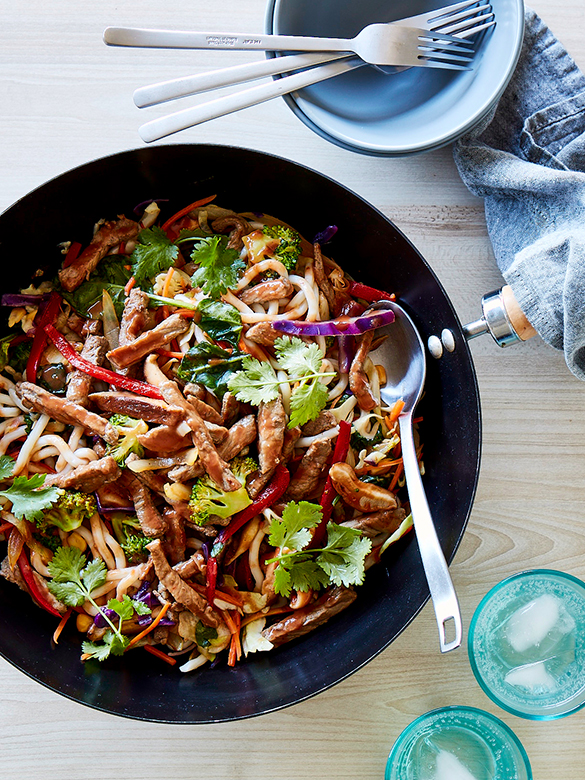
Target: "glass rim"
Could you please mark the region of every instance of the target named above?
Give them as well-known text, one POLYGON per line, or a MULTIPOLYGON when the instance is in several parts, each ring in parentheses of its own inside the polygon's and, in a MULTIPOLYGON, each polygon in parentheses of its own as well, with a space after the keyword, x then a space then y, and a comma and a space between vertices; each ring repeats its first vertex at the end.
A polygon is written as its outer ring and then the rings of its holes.
POLYGON ((533 780, 532 769, 526 750, 516 733, 503 721, 498 717, 487 711, 477 707, 462 705, 448 705, 428 711, 417 717, 404 728, 396 739, 389 753, 386 765, 386 778, 392 761, 396 759, 408 738, 421 724, 441 714, 450 714, 462 713, 482 718, 490 722, 497 728, 501 730, 517 751, 527 773, 526 780, 533 780))
POLYGON ((509 576, 497 583, 486 593, 477 606, 470 622, 467 641, 468 656, 471 668, 477 683, 490 700, 507 712, 521 718, 536 721, 556 720, 573 714, 585 707, 585 700, 576 703, 569 709, 560 713, 529 713, 517 708, 503 700, 487 685, 479 669, 475 659, 474 640, 477 623, 483 611, 495 595, 515 581, 535 576, 544 576, 567 581, 581 589, 585 601, 585 582, 574 575, 559 570, 540 568, 522 570, 509 576))

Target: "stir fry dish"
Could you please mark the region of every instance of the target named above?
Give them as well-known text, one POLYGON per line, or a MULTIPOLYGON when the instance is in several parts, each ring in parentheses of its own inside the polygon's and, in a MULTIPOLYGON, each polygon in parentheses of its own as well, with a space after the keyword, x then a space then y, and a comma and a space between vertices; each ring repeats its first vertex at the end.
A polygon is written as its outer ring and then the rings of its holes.
POLYGON ((0 541, 5 549, 0 573, 55 618, 54 640, 81 632, 81 659, 102 661, 140 647, 184 672, 219 663, 234 665, 252 653, 268 651, 314 630, 353 602, 369 568, 413 526, 405 497, 398 420, 402 403, 386 408, 379 395, 385 381, 384 367, 375 363, 375 351, 394 315, 382 302, 395 296, 354 281, 322 250, 337 230, 331 226, 310 243, 289 226, 266 214, 236 212, 217 206, 211 196, 161 220, 167 202, 140 204, 133 219, 122 216, 95 224, 93 236, 67 236, 60 271, 54 276, 37 275, 29 288, 1 297, 8 317, 8 334, 0 340, 0 541))

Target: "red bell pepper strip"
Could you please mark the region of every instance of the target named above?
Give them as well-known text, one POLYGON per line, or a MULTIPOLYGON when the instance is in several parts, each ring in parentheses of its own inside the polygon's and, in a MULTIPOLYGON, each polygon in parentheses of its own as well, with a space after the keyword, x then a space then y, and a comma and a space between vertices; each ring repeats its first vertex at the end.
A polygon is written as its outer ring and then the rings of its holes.
POLYGON ((81 243, 77 242, 72 242, 68 250, 64 261, 61 267, 66 268, 72 264, 77 258, 80 252, 82 247, 81 243))
POLYGON ((226 541, 246 523, 262 511, 271 506, 285 493, 290 481, 290 472, 282 465, 278 465, 271 481, 250 505, 233 516, 231 522, 217 535, 207 562, 206 575, 206 592, 208 603, 213 604, 217 579, 218 567, 217 557, 223 552, 226 541))
POLYGON ((51 325, 45 325, 45 332, 59 351, 68 361, 73 366, 83 372, 97 379, 135 393, 141 395, 156 399, 163 400, 162 394, 158 388, 145 382, 131 378, 94 364, 80 356, 62 334, 51 325))
MULTIPOLYGON (((320 504, 322 508, 322 517, 320 523, 316 527, 310 543, 308 547, 315 547, 320 546, 324 536, 327 524, 331 517, 333 506, 333 502, 337 494, 331 480, 329 474, 320 500, 320 504)), ((351 424, 345 421, 340 421, 339 426, 339 430, 332 458, 332 465, 346 460, 349 449, 351 432, 351 424)))
POLYGON ((56 292, 52 292, 45 308, 39 318, 38 324, 35 327, 35 333, 30 354, 26 366, 26 377, 28 382, 36 383, 39 363, 47 342, 47 335, 44 329, 46 325, 51 325, 56 320, 59 313, 62 300, 60 295, 56 292))
POLYGON ((395 295, 394 295, 355 281, 350 283, 350 286, 348 291, 351 295, 365 300, 369 302, 373 302, 381 300, 395 300, 395 295))
POLYGON ((18 562, 19 568, 30 594, 39 606, 51 614, 57 617, 61 620, 63 615, 45 600, 38 587, 24 549, 23 549, 19 557, 18 562))

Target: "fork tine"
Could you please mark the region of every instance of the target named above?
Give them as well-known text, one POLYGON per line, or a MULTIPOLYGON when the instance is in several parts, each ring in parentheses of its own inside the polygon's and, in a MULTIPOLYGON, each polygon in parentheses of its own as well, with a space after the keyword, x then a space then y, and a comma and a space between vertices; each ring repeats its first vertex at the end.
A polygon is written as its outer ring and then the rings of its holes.
POLYGON ((462 46, 462 51, 468 51, 473 47, 473 42, 465 40, 453 35, 447 34, 441 31, 421 31, 418 36, 419 40, 424 41, 429 41, 434 46, 444 43, 450 48, 457 46, 462 46))
POLYGON ((463 0, 463 1, 427 12, 425 15, 429 24, 436 22, 438 22, 446 17, 451 18, 459 12, 465 15, 474 12, 472 6, 476 5, 479 0, 463 0))
POLYGON ((458 33, 456 37, 461 39, 465 39, 472 36, 485 29, 487 29, 496 25, 496 21, 497 20, 494 19, 476 27, 470 28, 469 30, 458 33))
POLYGON ((487 11, 491 12, 492 10, 491 4, 488 2, 482 5, 471 7, 469 6, 460 12, 429 19, 429 29, 435 30, 439 30, 446 26, 450 25, 461 20, 472 20, 477 18, 477 14, 487 11))
POLYGON ((472 57, 463 57, 465 56, 451 54, 445 51, 429 49, 424 51, 418 58, 426 61, 430 61, 463 65, 467 65, 472 61, 472 57))
POLYGON ((495 22, 493 10, 489 12, 479 16, 465 20, 459 22, 442 29, 441 32, 457 35, 461 32, 472 30, 475 32, 477 28, 481 27, 482 23, 488 21, 495 22))

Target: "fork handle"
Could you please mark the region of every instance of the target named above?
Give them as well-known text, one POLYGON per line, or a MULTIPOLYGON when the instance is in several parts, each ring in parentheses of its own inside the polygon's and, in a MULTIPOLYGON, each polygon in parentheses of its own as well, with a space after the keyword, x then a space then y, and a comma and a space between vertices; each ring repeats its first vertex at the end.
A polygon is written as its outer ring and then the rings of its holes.
POLYGON ((312 69, 281 78, 273 82, 244 90, 201 104, 195 107, 171 114, 144 124, 139 129, 139 134, 144 141, 149 143, 188 128, 219 117, 269 100, 365 65, 363 61, 357 58, 349 58, 325 64, 312 69))
POLYGON ((109 45, 137 47, 234 50, 261 50, 284 51, 288 50, 305 51, 351 51, 350 40, 341 38, 323 38, 317 37, 259 34, 248 34, 163 30, 122 27, 108 27, 104 32, 104 42, 109 45))
POLYGON ((423 565, 430 591, 438 627, 441 653, 447 652, 460 646, 462 639, 462 624, 459 604, 439 540, 435 528, 426 497, 417 459, 412 428, 412 413, 400 415, 399 422, 403 461, 408 494, 415 532, 423 565), (448 642, 446 638, 446 625, 452 620, 455 631, 455 637, 448 642))
POLYGON ((341 53, 306 53, 279 57, 220 69, 149 85, 137 89, 134 93, 134 102, 140 108, 151 106, 171 100, 268 76, 276 75, 342 58, 348 55, 341 53))

